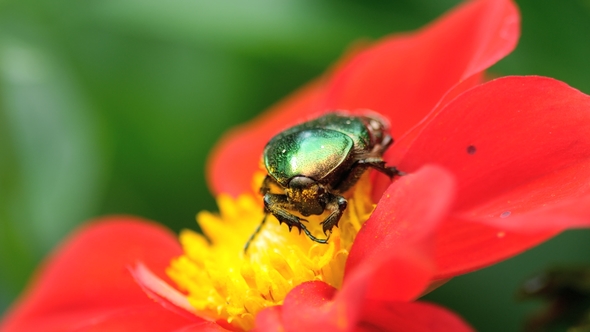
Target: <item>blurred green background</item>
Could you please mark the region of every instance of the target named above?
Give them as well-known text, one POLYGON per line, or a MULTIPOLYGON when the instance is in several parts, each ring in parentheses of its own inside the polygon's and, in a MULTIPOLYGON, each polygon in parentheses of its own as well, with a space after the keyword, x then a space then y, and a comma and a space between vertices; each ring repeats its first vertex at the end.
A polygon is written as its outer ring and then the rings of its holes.
MULTIPOLYGON (((0 315, 20 292, 37 263, 78 223, 104 214, 132 214, 159 221, 176 231, 185 228, 196 228, 195 215, 198 210, 217 208, 205 185, 204 166, 209 151, 225 130, 248 120, 323 71, 338 58, 350 43, 362 38, 378 38, 392 32, 418 29, 460 1, 452 0, 333 0, 329 1, 301 0, 200 1, 196 0, 0 0, 0 315)), ((528 275, 556 263, 590 263, 590 230, 568 232, 520 256, 481 271, 457 278, 426 297, 454 309, 481 331, 518 331, 526 314, 537 305, 516 303, 512 294, 528 275)), ((491 69, 494 75, 533 74, 550 76, 564 81, 586 93, 590 93, 590 0, 517 0, 522 12, 522 36, 517 50, 491 69)))

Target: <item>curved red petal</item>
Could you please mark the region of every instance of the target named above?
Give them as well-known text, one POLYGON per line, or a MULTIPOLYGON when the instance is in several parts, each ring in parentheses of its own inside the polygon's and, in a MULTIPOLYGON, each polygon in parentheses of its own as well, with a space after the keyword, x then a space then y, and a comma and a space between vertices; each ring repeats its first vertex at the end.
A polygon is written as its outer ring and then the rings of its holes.
POLYGON ((352 291, 345 286, 339 293, 334 288, 320 281, 314 281, 299 285, 288 294, 282 307, 272 307, 261 312, 257 317, 257 325, 255 331, 313 331, 317 330, 328 331, 447 331, 473 331, 469 325, 448 310, 428 303, 384 301, 363 298, 363 292, 359 289, 352 291))
POLYGON ((421 332, 463 332, 474 331, 467 323, 450 311, 436 305, 422 302, 393 302, 369 301, 363 307, 362 317, 358 331, 388 331, 392 332, 397 331, 404 332, 408 331, 421 332))
MULTIPOLYGON (((401 252, 392 252, 373 257, 361 264, 345 279, 342 289, 338 291, 331 286, 319 281, 304 283, 294 288, 287 296, 281 309, 280 322, 286 331, 316 330, 320 329, 330 331, 350 331, 357 327, 364 301, 368 298, 379 299, 409 300, 418 296, 430 283, 433 270, 432 261, 409 248, 401 252)), ((263 321, 276 323, 276 319, 272 320, 267 317, 263 321)), ((262 318, 256 321, 262 323, 262 318)))
POLYGON ((394 148, 391 148, 385 152, 383 157, 389 165, 399 165, 400 161, 421 132, 436 115, 452 100, 467 90, 481 83, 479 75, 475 75, 467 79, 456 85, 450 90, 447 93, 431 112, 416 125, 406 132, 400 137, 395 142, 394 148))
POLYGON ((147 295, 149 297, 164 307, 172 311, 185 315, 188 313, 196 314, 196 310, 190 303, 186 295, 185 295, 157 276, 150 269, 140 262, 128 269, 137 283, 147 295))
POLYGON ((437 269, 434 279, 446 279, 491 265, 522 252, 539 244, 558 234, 558 231, 547 231, 530 234, 523 234, 518 232, 510 231, 471 221, 466 221, 452 218, 442 223, 435 240, 435 258, 437 269))
MULTIPOLYGON (((420 253, 416 253, 409 248, 402 253, 397 253, 391 257, 382 260, 380 264, 374 267, 372 274, 363 279, 359 278, 358 282, 368 283, 367 298, 374 299, 392 301, 409 301, 414 300, 422 294, 429 285, 434 275, 435 270, 432 257, 420 253)), ((374 261, 365 265, 375 265, 374 261)), ((359 268, 363 269, 363 264, 359 268)), ((371 270, 367 266, 366 270, 371 270)), ((350 279, 346 281, 351 283, 350 279)))
POLYGON ((321 281, 314 281, 301 284, 290 291, 286 298, 282 307, 282 323, 285 331, 303 331, 307 330, 342 331, 350 331, 355 327, 360 312, 364 294, 364 287, 346 288, 339 292, 333 287, 321 281))
POLYGON ((489 217, 500 221, 508 216, 502 212, 510 211, 511 216, 537 209, 548 203, 560 203, 573 199, 580 199, 590 194, 590 97, 556 80, 542 77, 504 77, 479 86, 465 93, 445 107, 424 129, 400 162, 399 168, 411 172, 426 164, 433 163, 441 165, 456 175, 458 186, 458 196, 455 211, 471 218, 489 217))
POLYGON ((348 330, 352 327, 349 323, 348 308, 341 307, 332 300, 337 292, 335 288, 321 281, 314 281, 301 284, 290 291, 286 297, 282 309, 282 321, 286 331, 297 331, 325 329, 329 331, 334 330, 339 326, 344 330, 348 330))
POLYGON ((178 315, 170 311, 164 310, 155 303, 147 305, 129 305, 124 308, 106 307, 98 307, 93 310, 86 308, 67 308, 61 313, 57 312, 53 314, 35 317, 30 321, 22 322, 17 325, 9 325, 0 331, 54 332, 71 331, 97 332, 110 331, 151 331, 158 332, 162 331, 185 332, 207 331, 214 332, 220 332, 227 331, 216 323, 203 321, 197 322, 189 320, 179 320, 178 315))
POLYGON ((568 227, 590 225, 590 205, 586 204, 590 196, 590 97, 554 79, 539 77, 506 77, 489 82, 465 92, 442 109, 423 129, 398 163, 402 170, 410 172, 427 163, 440 164, 455 174, 458 183, 457 200, 454 210, 453 225, 444 227, 438 234, 437 255, 448 257, 448 264, 455 256, 458 266, 446 266, 441 273, 447 275, 453 271, 468 271, 513 255, 568 227), (461 245, 454 245, 449 239, 460 241, 461 245))
MULTIPOLYGON (((476 218, 478 222, 485 223, 498 228, 526 233, 535 233, 545 231, 552 231, 571 228, 581 228, 590 227, 590 194, 583 197, 568 199, 561 202, 556 202, 552 204, 541 203, 541 207, 532 211, 525 213, 514 214, 510 211, 504 211, 502 216, 499 220, 495 218, 476 218)), ((469 220, 469 214, 464 217, 469 220)))
POLYGON ((513 50, 519 36, 519 14, 511 0, 479 0, 467 3, 421 31, 410 35, 388 37, 363 52, 359 52, 352 56, 346 56, 327 84, 324 80, 314 82, 247 125, 238 128, 227 134, 214 149, 208 165, 208 176, 210 188, 214 194, 225 193, 235 196, 251 190, 252 175, 258 168, 264 145, 275 134, 288 126, 322 112, 335 109, 371 108, 389 116, 392 120, 394 137, 398 137, 412 126, 416 124, 440 101, 450 88, 461 82, 450 98, 479 82, 479 73, 513 50), (236 165, 241 165, 240 171, 236 173, 236 165))
MULTIPOLYGON (((329 84, 324 109, 372 109, 389 117, 392 124, 392 135, 398 138, 425 117, 452 87, 487 68, 513 50, 516 45, 520 32, 520 20, 518 11, 511 0, 480 0, 468 2, 456 8, 435 22, 416 33, 396 36, 383 39, 373 47, 361 53, 335 74, 329 84)), ((463 89, 471 87, 479 81, 472 80, 470 85, 464 84, 463 89)))
POLYGON ((313 331, 317 330, 328 331, 455 331, 473 331, 469 325, 451 312, 443 308, 428 303, 387 301, 364 299, 362 292, 350 292, 346 290, 346 285, 339 293, 331 286, 319 281, 303 283, 294 289, 287 297, 283 306, 266 309, 258 315, 256 331, 313 331))
POLYGON ((72 328, 99 329, 103 326, 116 326, 133 330, 137 327, 145 331, 171 330, 202 321, 195 316, 182 316, 167 310, 159 304, 149 299, 132 277, 128 268, 140 261, 154 271, 159 271, 159 278, 169 280, 163 273, 171 258, 183 253, 174 235, 162 227, 150 222, 131 217, 113 217, 88 224, 73 234, 45 263, 29 287, 26 293, 16 304, 5 318, 1 331, 51 331, 72 328))
POLYGON ((407 300, 415 298, 424 291, 425 283, 418 275, 424 275, 427 281, 430 275, 417 273, 417 266, 425 266, 424 256, 432 253, 435 231, 440 223, 447 218, 454 196, 455 185, 452 176, 442 168, 434 166, 426 166, 415 173, 400 177, 386 190, 372 215, 363 226, 356 238, 347 261, 345 276, 345 284, 350 275, 354 275, 357 269, 366 270, 368 264, 380 264, 383 259, 402 252, 406 268, 398 268, 394 270, 389 266, 378 265, 379 272, 371 275, 371 284, 380 286, 371 288, 369 294, 392 300, 407 300), (413 263, 416 268, 409 268, 413 263))
POLYGON ((395 251, 401 247, 409 247, 427 243, 424 239, 433 236, 438 223, 446 218, 455 194, 455 182, 452 175, 443 168, 433 165, 426 165, 414 173, 399 177, 387 189, 383 194, 375 210, 360 230, 355 240, 347 262, 347 271, 354 269, 356 265, 372 256, 378 256, 382 253, 395 251))
POLYGON ((256 315, 255 320, 256 325, 253 331, 258 332, 267 332, 284 331, 283 325, 281 320, 282 306, 274 306, 265 309, 260 312, 256 315))

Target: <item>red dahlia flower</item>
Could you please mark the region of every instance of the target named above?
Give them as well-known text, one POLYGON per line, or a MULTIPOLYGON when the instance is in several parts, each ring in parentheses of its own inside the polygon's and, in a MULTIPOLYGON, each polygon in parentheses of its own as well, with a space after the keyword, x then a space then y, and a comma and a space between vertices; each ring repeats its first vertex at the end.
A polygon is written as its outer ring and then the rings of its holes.
MULTIPOLYGON (((253 122, 233 131, 219 144, 209 164, 211 187, 218 198, 221 214, 200 213, 197 218, 208 239, 187 230, 180 235, 182 249, 168 232, 148 222, 122 217, 92 223, 77 233, 57 251, 1 325, 2 331, 43 330, 246 330, 295 331, 320 327, 327 330, 386 330, 463 331, 471 329, 452 313, 431 304, 411 302, 441 280, 486 266, 520 252, 568 228, 590 225, 590 166, 590 97, 553 79, 537 77, 506 77, 481 84, 484 70, 512 50, 519 36, 519 15, 510 0, 481 0, 469 2, 417 33, 389 37, 346 58, 329 74, 306 87, 253 122), (258 165, 264 144, 280 130, 299 121, 336 109, 356 111, 370 108, 388 118, 396 142, 385 155, 387 162, 408 174, 392 182, 379 176, 365 177, 348 193, 349 206, 327 245, 314 243, 274 221, 268 221, 245 254, 241 248, 262 218, 261 198, 250 187, 260 185, 258 165)), ((322 220, 309 218, 310 231, 322 220)))

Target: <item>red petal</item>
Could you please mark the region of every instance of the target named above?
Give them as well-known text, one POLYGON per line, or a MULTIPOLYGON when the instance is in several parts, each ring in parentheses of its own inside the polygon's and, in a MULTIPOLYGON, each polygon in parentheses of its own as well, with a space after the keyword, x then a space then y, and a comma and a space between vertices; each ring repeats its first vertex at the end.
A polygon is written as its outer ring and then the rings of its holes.
POLYGON ((451 176, 443 169, 433 166, 426 166, 416 173, 401 177, 388 188, 379 202, 376 209, 360 231, 355 240, 347 262, 345 278, 346 283, 350 274, 355 274, 357 269, 365 270, 370 268, 366 264, 379 264, 377 273, 370 275, 369 297, 393 300, 407 300, 415 298, 422 293, 431 275, 426 267, 424 255, 431 252, 435 231, 441 221, 446 220, 454 194, 454 182, 451 176), (382 265, 382 260, 398 254, 406 261, 400 263, 407 268, 394 268, 390 265, 382 265))
MULTIPOLYGON (((349 64, 336 73, 330 83, 324 109, 346 109, 353 110, 359 108, 371 109, 384 114, 390 118, 392 125, 392 135, 398 138, 424 118, 453 86, 484 70, 513 50, 517 42, 520 32, 518 11, 513 3, 507 0, 480 0, 465 3, 417 33, 383 39, 380 43, 355 57, 349 64)), ((463 85, 463 88, 468 88, 479 82, 471 80, 471 85, 463 85)))
POLYGON ((461 332, 474 331, 471 327, 457 316, 448 310, 429 303, 411 302, 387 302, 373 301, 364 304, 363 308, 362 319, 359 331, 397 331, 404 332, 409 331, 418 332, 422 331, 427 332, 461 332))
POLYGON ((258 168, 264 145, 275 134, 290 125, 308 118, 312 115, 338 108, 343 109, 370 108, 388 115, 392 121, 394 137, 398 137, 428 114, 447 92, 458 83, 463 82, 447 99, 480 82, 479 73, 513 50, 519 35, 519 13, 510 0, 480 0, 467 3, 418 33, 385 38, 374 46, 350 58, 346 57, 344 64, 338 66, 329 86, 322 82, 316 82, 298 92, 254 121, 227 134, 215 148, 208 167, 208 176, 213 194, 226 193, 236 196, 251 190, 252 175, 258 168))
POLYGON ((355 326, 364 293, 362 290, 346 294, 352 298, 348 301, 342 299, 342 294, 338 294, 336 289, 321 281, 313 281, 304 283, 294 288, 286 297, 282 308, 282 318, 283 326, 286 331, 315 331, 319 330, 330 331, 349 331, 355 326))
POLYGON ((345 284, 344 288, 338 292, 332 287, 320 281, 303 283, 291 291, 286 298, 283 306, 266 309, 257 316, 257 331, 349 331, 473 331, 470 327, 458 317, 447 310, 431 304, 424 303, 369 300, 363 298, 363 292, 359 287, 353 290, 345 284))
POLYGON ((493 226, 503 229, 512 230, 529 233, 535 233, 541 231, 559 230, 569 228, 584 228, 590 226, 590 194, 583 197, 565 200, 562 202, 557 202, 551 205, 544 203, 540 203, 544 206, 527 213, 513 214, 508 215, 507 211, 504 212, 505 218, 498 219, 496 218, 478 218, 478 222, 487 223, 493 226))
POLYGON ((548 231, 531 234, 523 234, 516 232, 507 231, 480 223, 471 221, 464 221, 452 218, 442 223, 442 227, 437 232, 437 236, 435 240, 435 257, 437 268, 435 279, 443 279, 469 272, 491 265, 517 254, 549 239, 560 232, 548 231))
POLYGON ((139 262, 133 267, 129 268, 130 272, 138 284, 146 294, 146 295, 166 308, 173 311, 177 311, 185 315, 185 312, 196 313, 196 311, 186 296, 178 290, 173 287, 168 283, 161 279, 150 270, 143 263, 139 262))
POLYGON ((336 289, 320 281, 304 283, 294 288, 287 296, 283 304, 281 320, 283 325, 287 331, 321 330, 334 331, 346 331, 351 330, 357 326, 365 298, 402 300, 413 299, 427 287, 431 280, 433 270, 431 261, 413 253, 410 248, 402 252, 389 252, 365 261, 348 275, 341 290, 337 292, 336 289))
POLYGON ((270 307, 263 310, 256 315, 256 325, 253 331, 260 332, 269 332, 282 331, 284 330, 283 325, 281 320, 282 306, 273 306, 275 307, 270 307))
POLYGON ((400 169, 410 172, 425 164, 433 163, 440 164, 454 173, 459 184, 453 225, 444 227, 438 235, 436 255, 447 258, 440 273, 447 276, 451 273, 471 270, 513 255, 568 227, 590 225, 590 206, 587 202, 590 196, 590 97, 556 80, 539 77, 509 77, 495 80, 467 91, 441 110, 425 127, 399 162, 400 169), (516 231, 529 233, 517 235, 516 231), (462 242, 453 244, 450 240, 462 242))
POLYGON ((48 331, 78 329, 102 330, 116 327, 120 329, 151 331, 172 330, 198 323, 203 321, 194 316, 183 316, 165 309, 159 304, 148 298, 132 277, 128 268, 141 261, 153 271, 158 271, 161 279, 169 280, 163 273, 171 258, 183 253, 174 235, 167 230, 152 223, 130 217, 115 217, 86 225, 70 237, 47 261, 30 286, 26 294, 7 315, 0 330, 5 331, 48 331))

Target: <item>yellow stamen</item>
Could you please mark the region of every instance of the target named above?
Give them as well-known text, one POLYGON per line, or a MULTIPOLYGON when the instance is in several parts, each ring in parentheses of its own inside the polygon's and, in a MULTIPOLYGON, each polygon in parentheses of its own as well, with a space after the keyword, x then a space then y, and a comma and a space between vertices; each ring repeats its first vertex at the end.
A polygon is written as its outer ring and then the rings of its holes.
MULTIPOLYGON (((337 288, 341 287, 346 260, 353 241, 360 228, 375 207, 370 198, 370 182, 365 175, 348 195, 348 207, 339 223, 339 228, 334 228, 328 244, 319 244, 312 241, 304 234, 299 235, 295 228, 291 233, 286 225, 280 225, 272 215, 250 245, 247 254, 243 250, 246 242, 263 219, 262 198, 244 195, 234 199, 225 195, 218 196, 219 214, 201 212, 196 216, 205 236, 189 230, 181 231, 180 241, 184 249, 184 255, 174 259, 167 270, 168 274, 187 295, 188 300, 200 316, 215 320, 224 320, 238 330, 248 330, 253 327, 255 314, 267 307, 281 304, 289 291, 296 286, 307 281, 320 280, 337 288)), ((306 226, 317 237, 324 238, 320 223, 326 216, 308 216, 306 226)))

